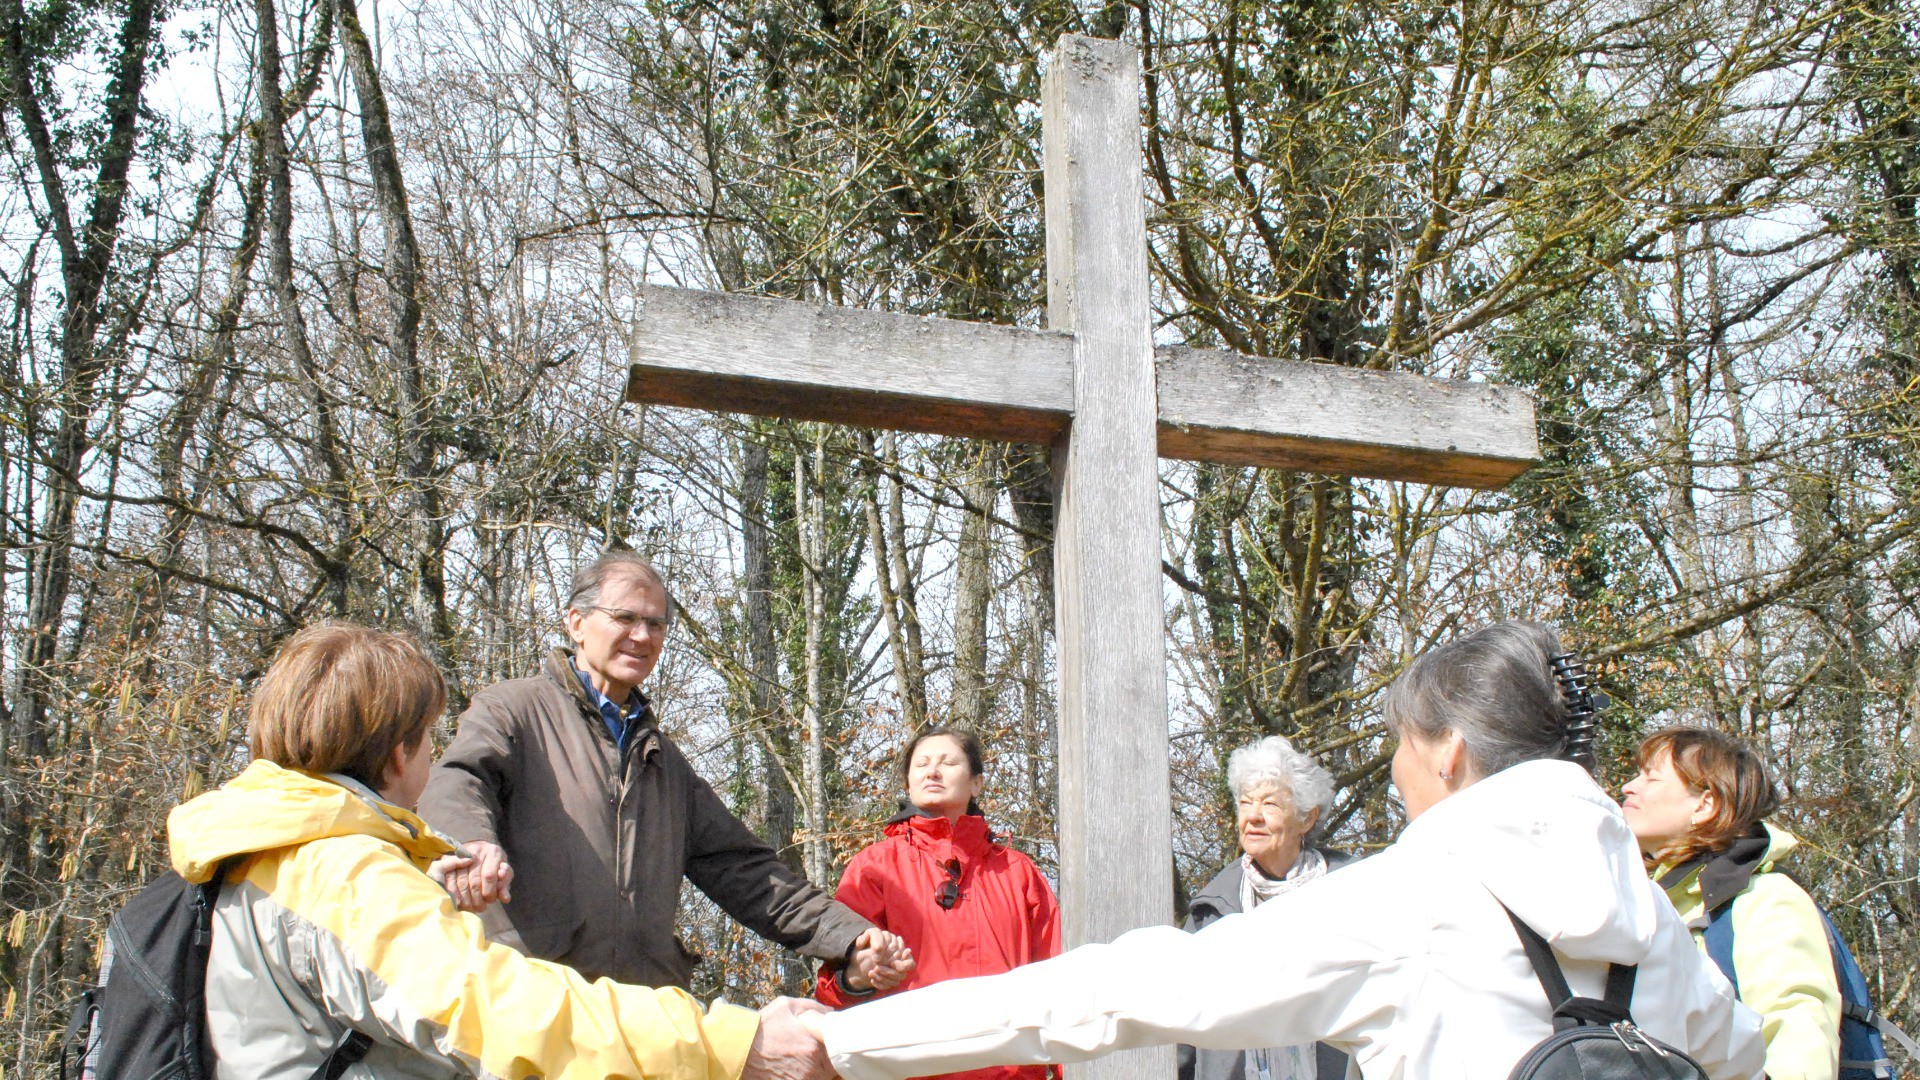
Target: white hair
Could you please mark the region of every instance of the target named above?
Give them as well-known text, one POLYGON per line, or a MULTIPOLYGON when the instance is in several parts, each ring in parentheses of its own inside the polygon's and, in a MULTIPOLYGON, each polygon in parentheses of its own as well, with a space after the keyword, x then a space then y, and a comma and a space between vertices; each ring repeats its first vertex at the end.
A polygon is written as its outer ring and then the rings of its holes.
POLYGON ((1298 819, 1304 820, 1316 809, 1320 811, 1320 824, 1324 824, 1326 811, 1331 807, 1334 791, 1333 776, 1309 756, 1295 748, 1287 738, 1276 734, 1232 751, 1227 768, 1228 784, 1236 799, 1257 788, 1270 785, 1282 787, 1290 792, 1298 819))

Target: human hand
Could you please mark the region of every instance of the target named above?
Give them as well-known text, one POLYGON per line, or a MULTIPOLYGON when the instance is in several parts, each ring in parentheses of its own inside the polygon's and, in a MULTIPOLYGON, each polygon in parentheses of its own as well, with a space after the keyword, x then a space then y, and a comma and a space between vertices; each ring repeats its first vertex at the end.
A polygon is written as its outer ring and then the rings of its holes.
POLYGON ((858 992, 891 990, 902 982, 914 969, 916 963, 911 950, 899 936, 878 928, 870 928, 857 938, 842 978, 847 987, 858 992))
POLYGON ((817 1002, 780 997, 759 1011, 760 1020, 740 1080, 828 1080, 835 1075, 815 1019, 829 1011, 817 1002))
POLYGON ((444 886, 460 911, 478 913, 494 902, 511 900, 510 887, 514 872, 501 847, 488 841, 474 841, 462 846, 462 852, 437 859, 428 869, 429 876, 444 886))

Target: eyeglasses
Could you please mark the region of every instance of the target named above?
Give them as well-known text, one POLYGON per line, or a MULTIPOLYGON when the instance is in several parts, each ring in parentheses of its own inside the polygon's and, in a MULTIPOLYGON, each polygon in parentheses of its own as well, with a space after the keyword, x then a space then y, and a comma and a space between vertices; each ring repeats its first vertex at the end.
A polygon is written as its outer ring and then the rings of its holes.
POLYGON ((956 859, 950 859, 944 866, 945 872, 949 875, 949 879, 938 887, 935 896, 936 903, 943 909, 951 910, 961 899, 960 880, 962 869, 960 862, 956 859))
POLYGON ((628 636, 632 636, 636 630, 644 626, 650 636, 664 636, 671 624, 669 618, 662 616, 644 616, 631 610, 605 607, 595 605, 588 610, 602 612, 628 636))

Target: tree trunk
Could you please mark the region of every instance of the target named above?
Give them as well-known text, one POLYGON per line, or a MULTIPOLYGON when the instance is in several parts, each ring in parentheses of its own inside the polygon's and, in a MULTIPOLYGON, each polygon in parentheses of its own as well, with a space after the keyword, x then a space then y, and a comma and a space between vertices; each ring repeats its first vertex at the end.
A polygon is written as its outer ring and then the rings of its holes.
MULTIPOLYGON (((104 138, 96 149, 98 164, 84 228, 76 231, 55 141, 44 113, 29 44, 26 14, 20 0, 0 0, 0 46, 11 103, 30 144, 46 220, 58 244, 63 291, 58 330, 58 386, 53 402, 59 413, 52 446, 43 467, 44 501, 26 555, 25 623, 16 661, 18 695, 13 705, 0 712, 7 726, 0 730, 0 908, 23 912, 32 908, 66 850, 68 838, 36 825, 24 778, 15 776, 14 754, 41 759, 56 748, 49 721, 64 682, 59 664, 62 630, 73 585, 73 560, 81 475, 92 444, 90 429, 100 398, 97 383, 112 354, 96 340, 109 303, 109 281, 123 219, 131 164, 139 148, 141 105, 156 14, 155 0, 129 0, 109 63, 111 72, 99 119, 104 138)), ((61 961, 57 940, 52 954, 6 946, 6 982, 32 992, 42 974, 61 961)), ((48 921, 49 938, 61 920, 48 921)), ((34 1011, 30 1006, 21 1015, 23 1024, 34 1011)), ((21 1039, 22 1065, 29 1042, 21 1039)))
POLYGON ((927 698, 925 683, 927 664, 919 607, 915 564, 909 559, 904 507, 904 485, 900 474, 898 433, 888 432, 883 439, 888 494, 886 507, 887 551, 899 599, 904 639, 909 692, 913 694, 922 718, 926 716, 927 698))
MULTIPOLYGON (((805 860, 807 879, 817 886, 825 888, 831 876, 830 851, 826 839, 826 728, 823 689, 825 599, 822 575, 826 530, 824 492, 816 496, 809 479, 806 453, 796 451, 794 484, 805 621, 804 782, 806 786, 806 823, 805 860)), ((813 483, 823 483, 825 460, 825 427, 814 425, 813 483)))
POLYGON ((447 536, 438 478, 439 442, 429 404, 425 370, 420 354, 420 256, 376 58, 358 18, 354 0, 330 0, 338 5, 342 40, 360 104, 361 127, 375 196, 385 233, 385 273, 391 322, 390 340, 399 400, 398 434, 401 476, 415 513, 410 599, 411 617, 416 629, 435 650, 437 662, 452 675, 448 656, 453 636, 447 609, 444 564, 447 536))
POLYGON ((1016 445, 1008 449, 1005 482, 1014 522, 1019 526, 1026 571, 1037 587, 1038 621, 1046 635, 1051 635, 1053 624, 1053 575, 1052 542, 1054 523, 1050 447, 1038 445, 1016 445))
POLYGON ((64 295, 59 332, 59 420, 46 470, 46 496, 29 561, 25 639, 19 660, 21 694, 11 714, 11 738, 28 757, 47 752, 47 714, 60 682, 54 667, 63 617, 72 585, 73 530, 80 496, 78 477, 90 445, 89 427, 97 404, 95 384, 106 360, 96 352, 96 337, 103 315, 103 301, 122 222, 129 170, 138 148, 138 126, 155 14, 154 0, 130 0, 120 30, 102 117, 106 134, 84 231, 75 232, 63 178, 27 50, 25 13, 20 0, 0 0, 0 45, 4 45, 13 101, 32 148, 46 210, 60 249, 64 295))
MULTIPOLYGON (((749 728, 765 734, 754 742, 760 753, 759 785, 762 809, 761 836, 790 868, 803 874, 808 871, 795 844, 796 800, 788 763, 792 757, 792 739, 783 718, 771 600, 773 588, 769 527, 766 519, 769 475, 769 456, 762 428, 756 424, 751 433, 738 438, 741 465, 742 589, 747 638, 749 680, 747 707, 749 728)), ((788 951, 778 953, 782 991, 790 995, 802 994, 811 973, 807 964, 788 951)))
POLYGON ((277 13, 272 0, 255 0, 257 31, 257 95, 260 99, 260 138, 268 186, 266 230, 269 259, 269 274, 286 350, 304 384, 314 411, 315 447, 328 479, 325 498, 332 535, 329 549, 319 556, 316 569, 323 575, 329 605, 336 616, 349 614, 349 573, 345 545, 352 532, 348 495, 352 483, 333 403, 314 358, 293 274, 291 167, 285 133, 277 13))
POLYGON ((958 546, 953 644, 951 723, 978 730, 985 725, 993 704, 987 686, 987 639, 990 613, 992 534, 991 513, 996 496, 1000 447, 985 444, 969 470, 963 489, 965 504, 958 546))
POLYGON ((780 721, 780 687, 771 602, 773 587, 769 528, 765 517, 769 477, 769 454, 760 432, 740 439, 742 468, 741 509, 743 576, 741 584, 747 634, 748 665, 751 679, 748 696, 749 723, 767 733, 762 785, 764 808, 763 837, 793 869, 805 871, 793 845, 796 813, 793 789, 779 751, 791 749, 791 741, 780 721))
POLYGON ((886 522, 880 503, 882 486, 897 480, 894 461, 881 459, 874 434, 863 431, 859 437, 862 451, 870 464, 870 482, 866 484, 862 499, 882 614, 888 631, 888 642, 904 719, 909 730, 916 730, 926 723, 924 669, 910 655, 897 573, 905 569, 904 559, 896 562, 891 551, 886 522))
MULTIPOLYGON (((180 558, 196 504, 186 478, 185 454, 220 380, 231 386, 241 317, 251 293, 252 276, 264 229, 268 170, 259 125, 251 129, 248 173, 242 192, 241 230, 228 270, 225 293, 192 368, 158 436, 155 452, 159 466, 158 485, 168 504, 151 560, 156 568, 143 579, 136 597, 130 648, 137 653, 160 632, 170 581, 166 570, 180 558)), ((316 10, 318 21, 298 80, 287 92, 278 114, 282 131, 287 116, 303 111, 319 83, 319 77, 331 52, 334 12, 332 3, 321 3, 316 10)), ((216 408, 212 430, 219 430, 223 408, 216 408)), ((209 470, 203 463, 202 486, 209 470)))

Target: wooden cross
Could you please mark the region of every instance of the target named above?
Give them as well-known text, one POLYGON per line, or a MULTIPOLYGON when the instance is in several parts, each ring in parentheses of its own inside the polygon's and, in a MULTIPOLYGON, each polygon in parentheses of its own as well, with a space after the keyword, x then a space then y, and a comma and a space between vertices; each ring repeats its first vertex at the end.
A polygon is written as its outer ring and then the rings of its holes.
MULTIPOLYGON (((1136 49, 1120 42, 1068 35, 1058 41, 1043 89, 1049 331, 648 286, 633 340, 626 400, 1053 446, 1059 757, 1058 830, 1064 937, 1070 947, 1169 920, 1173 895, 1158 456, 1476 487, 1502 486, 1537 460, 1532 401, 1518 390, 1179 347, 1155 348, 1152 340, 1136 49)), ((1085 1080, 1160 1080, 1173 1072, 1169 1049, 1114 1055, 1085 1067, 1085 1080)))

